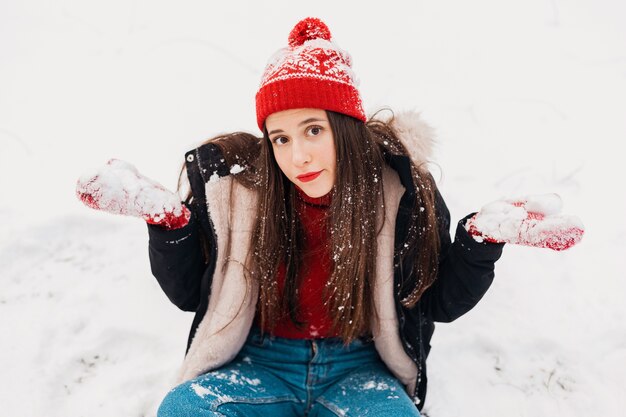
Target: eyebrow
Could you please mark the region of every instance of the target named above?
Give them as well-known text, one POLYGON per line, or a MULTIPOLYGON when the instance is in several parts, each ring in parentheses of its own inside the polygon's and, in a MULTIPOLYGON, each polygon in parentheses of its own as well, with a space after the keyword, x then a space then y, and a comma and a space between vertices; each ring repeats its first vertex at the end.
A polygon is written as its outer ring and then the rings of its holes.
MULTIPOLYGON (((304 120, 299 123, 298 126, 300 126, 313 122, 327 122, 327 120, 326 120, 313 117, 304 120)), ((283 133, 285 132, 281 129, 275 129, 268 133, 268 136, 277 133, 283 133)))

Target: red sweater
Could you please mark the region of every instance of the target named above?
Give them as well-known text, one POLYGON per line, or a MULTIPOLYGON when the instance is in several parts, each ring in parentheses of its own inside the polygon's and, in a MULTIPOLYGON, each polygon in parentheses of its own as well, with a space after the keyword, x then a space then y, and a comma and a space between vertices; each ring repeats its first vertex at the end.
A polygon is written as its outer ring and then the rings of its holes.
MULTIPOLYGON (((331 332, 332 320, 323 297, 324 288, 331 273, 330 249, 328 243, 329 238, 326 226, 326 219, 331 199, 330 194, 317 198, 310 197, 296 187, 298 194, 296 210, 299 215, 304 233, 303 264, 300 272, 302 279, 298 294, 298 300, 300 311, 298 320, 306 324, 299 330, 288 316, 279 321, 271 333, 277 336, 287 338, 308 339, 328 337, 334 337, 338 335, 331 332)), ((282 297, 285 279, 285 267, 281 264, 277 276, 279 287, 279 293, 282 297)))

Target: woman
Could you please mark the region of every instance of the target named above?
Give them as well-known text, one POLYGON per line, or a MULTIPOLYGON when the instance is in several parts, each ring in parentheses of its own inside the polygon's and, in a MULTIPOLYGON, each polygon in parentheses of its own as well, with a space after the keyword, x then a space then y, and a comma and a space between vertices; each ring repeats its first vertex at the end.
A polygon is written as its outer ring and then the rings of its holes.
POLYGON ((583 230, 575 218, 559 216, 552 198, 500 202, 459 222, 453 243, 449 235, 450 215, 426 168, 431 142, 429 130, 414 114, 401 114, 386 120, 365 117, 348 55, 331 41, 329 29, 318 19, 308 18, 298 23, 289 36, 289 45, 270 59, 256 97, 257 120, 263 138, 240 132, 215 138, 186 154, 186 170, 191 192, 184 205, 175 196, 122 161, 112 161, 97 174, 82 177, 78 186, 79 197, 90 207, 143 217, 149 222, 151 270, 172 302, 184 310, 196 312, 178 382, 160 406, 159 416, 233 416, 237 415, 324 416, 419 416, 426 394, 426 363, 435 321, 450 322, 470 310, 486 292, 494 278, 494 266, 506 242, 563 249, 579 241, 583 230))

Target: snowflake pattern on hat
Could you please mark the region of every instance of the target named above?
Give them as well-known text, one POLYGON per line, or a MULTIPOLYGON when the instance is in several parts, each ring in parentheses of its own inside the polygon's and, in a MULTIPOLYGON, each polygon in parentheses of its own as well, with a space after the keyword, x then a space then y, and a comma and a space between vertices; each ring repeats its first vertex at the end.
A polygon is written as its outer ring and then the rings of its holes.
POLYGON ((288 39, 288 46, 277 51, 270 59, 264 71, 256 98, 258 126, 262 129, 266 117, 275 112, 291 109, 308 107, 334 111, 348 115, 363 121, 366 120, 359 92, 357 88, 358 81, 351 67, 352 63, 351 56, 332 41, 329 29, 322 21, 316 18, 305 18, 292 29, 288 39))
POLYGON ((281 80, 300 77, 310 77, 357 86, 358 82, 351 67, 351 56, 346 52, 341 50, 329 40, 315 39, 295 48, 285 48, 277 52, 270 60, 263 75, 260 87, 281 80))

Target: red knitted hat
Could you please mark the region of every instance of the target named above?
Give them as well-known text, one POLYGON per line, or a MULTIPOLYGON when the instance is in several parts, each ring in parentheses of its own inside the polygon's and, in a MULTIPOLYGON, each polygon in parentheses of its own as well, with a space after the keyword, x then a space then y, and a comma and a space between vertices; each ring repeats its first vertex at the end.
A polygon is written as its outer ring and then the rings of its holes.
POLYGON ((332 42, 329 29, 320 19, 308 17, 302 20, 292 29, 288 39, 289 45, 274 54, 265 69, 259 90, 256 95, 256 103, 257 121, 259 128, 263 130, 265 119, 272 113, 295 108, 317 108, 345 114, 366 122, 366 118, 357 86, 357 81, 351 67, 351 56, 332 42))

